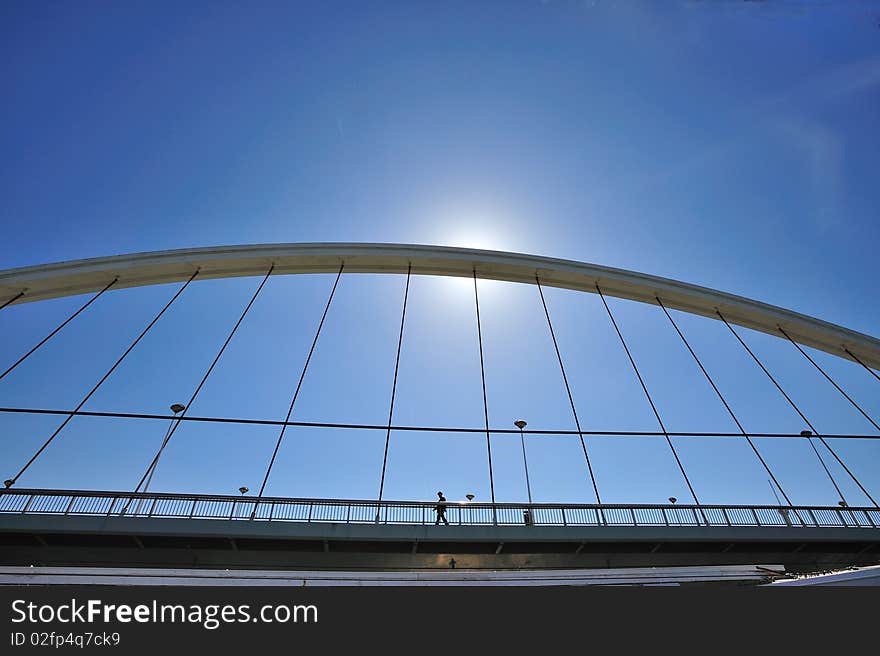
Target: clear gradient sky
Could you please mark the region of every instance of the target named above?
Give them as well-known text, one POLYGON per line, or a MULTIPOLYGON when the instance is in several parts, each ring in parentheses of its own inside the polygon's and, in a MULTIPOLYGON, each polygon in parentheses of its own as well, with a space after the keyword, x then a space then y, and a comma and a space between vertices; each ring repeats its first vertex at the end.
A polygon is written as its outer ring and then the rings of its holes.
MULTIPOLYGON (((875 3, 855 1, 582 2, 509 0, 502 2, 323 2, 319 3, 7 2, 0 5, 0 235, 0 268, 130 252, 224 244, 330 241, 430 243, 535 253, 638 270, 757 298, 877 336, 880 332, 877 296, 880 188, 880 11, 875 3)), ((295 410, 294 420, 386 422, 404 281, 400 276, 343 276, 295 410)), ((283 419, 332 281, 324 275, 272 278, 195 403, 191 414, 283 419)), ((472 288, 463 281, 413 278, 394 416, 398 424, 482 426, 483 414, 472 288)), ((85 409, 160 413, 189 397, 259 280, 195 282, 85 409)), ((490 423, 504 429, 522 415, 533 428, 572 429, 573 422, 535 287, 480 282, 490 423)), ((176 289, 173 285, 109 293, 0 384, 0 406, 72 408, 176 289)), ((550 289, 546 291, 584 430, 658 430, 597 296, 550 289)), ((132 489, 160 443, 166 426, 161 422, 75 418, 17 485, 132 489)), ((734 430, 733 425, 658 308, 610 300, 669 430, 734 430)), ((287 433, 267 494, 372 498, 378 490, 385 434, 296 428, 287 433)), ((257 490, 278 429, 184 425, 177 431, 150 489, 233 493, 241 484, 257 490)), ((394 433, 385 498, 489 497, 484 437, 394 433)), ((717 321, 675 314, 747 430, 797 432, 806 427, 717 321)), ((604 501, 689 499, 663 438, 587 438, 604 501)), ((767 476, 742 440, 676 440, 701 501, 773 502, 767 476)), ((789 344, 771 336, 742 332, 821 432, 877 433, 789 344)), ((531 437, 527 446, 535 501, 593 501, 577 437, 531 437)), ((757 442, 793 501, 835 504, 837 496, 804 441, 757 442)), ((0 368, 4 368, 86 299, 70 298, 6 308, 0 315, 0 368)), ((58 424, 58 418, 0 414, 1 475, 13 475, 58 424)), ((876 420, 880 417, 880 384, 855 364, 810 352, 876 420)), ((526 499, 518 438, 492 438, 498 501, 526 499)), ((880 441, 836 442, 853 472, 880 499, 880 441)), ((865 502, 836 465, 833 471, 852 504, 865 502)))

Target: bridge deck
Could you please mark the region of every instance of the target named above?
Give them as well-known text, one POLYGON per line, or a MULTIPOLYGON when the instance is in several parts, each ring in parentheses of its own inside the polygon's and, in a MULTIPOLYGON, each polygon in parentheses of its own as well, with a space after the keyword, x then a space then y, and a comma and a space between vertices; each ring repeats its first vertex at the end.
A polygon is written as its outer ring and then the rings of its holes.
POLYGON ((260 499, 226 496, 150 494, 19 489, 0 493, 0 564, 76 565, 313 568, 340 569, 466 568, 483 569, 755 564, 762 562, 780 563, 790 570, 811 571, 843 566, 880 564, 880 509, 819 507, 526 504, 449 504, 446 514, 451 524, 435 526, 435 503, 266 498, 260 499), (530 513, 532 522, 524 523, 524 512, 530 513))

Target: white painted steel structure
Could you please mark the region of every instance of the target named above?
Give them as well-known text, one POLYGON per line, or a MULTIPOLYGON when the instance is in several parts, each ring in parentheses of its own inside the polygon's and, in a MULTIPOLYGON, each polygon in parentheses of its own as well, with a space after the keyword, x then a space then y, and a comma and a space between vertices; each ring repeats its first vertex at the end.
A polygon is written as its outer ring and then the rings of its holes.
POLYGON ((880 339, 786 309, 704 287, 645 274, 598 265, 523 254, 434 246, 385 244, 315 243, 225 246, 142 253, 47 264, 0 271, 0 305, 23 292, 13 303, 23 303, 96 291, 118 276, 114 289, 184 281, 198 269, 200 279, 264 275, 273 264, 275 274, 336 273, 344 262, 346 273, 405 273, 411 264, 413 274, 468 277, 475 275, 480 278, 533 284, 537 275, 542 285, 596 293, 598 284, 605 295, 654 304, 658 296, 667 307, 717 319, 719 310, 729 322, 780 337, 780 326, 794 341, 850 360, 847 349, 869 367, 880 368, 880 339))

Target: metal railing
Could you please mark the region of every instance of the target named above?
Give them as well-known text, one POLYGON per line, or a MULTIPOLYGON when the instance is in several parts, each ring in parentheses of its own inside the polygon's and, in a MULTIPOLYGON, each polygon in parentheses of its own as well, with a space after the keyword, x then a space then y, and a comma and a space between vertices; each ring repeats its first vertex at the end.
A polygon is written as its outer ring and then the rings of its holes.
MULTIPOLYGON (((0 492, 0 514, 200 519, 254 521, 412 525, 434 525, 438 520, 435 501, 383 501, 266 497, 260 498, 241 496, 32 489, 7 489, 0 492)), ((783 527, 829 527, 880 528, 880 509, 872 507, 745 506, 741 505, 678 505, 550 504, 447 502, 444 515, 449 525, 490 526, 638 526, 783 527)))

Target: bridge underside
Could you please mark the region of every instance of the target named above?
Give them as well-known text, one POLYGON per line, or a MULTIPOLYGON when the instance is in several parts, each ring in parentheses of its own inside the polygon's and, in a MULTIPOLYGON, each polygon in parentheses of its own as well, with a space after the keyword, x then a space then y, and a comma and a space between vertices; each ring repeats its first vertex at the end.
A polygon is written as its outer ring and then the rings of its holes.
POLYGON ((565 526, 431 526, 206 520, 130 517, 0 516, 0 565, 226 568, 247 569, 411 570, 416 569, 545 569, 645 567, 779 563, 790 572, 817 572, 845 567, 880 564, 880 531, 875 529, 843 528, 663 526, 659 527, 565 526))

